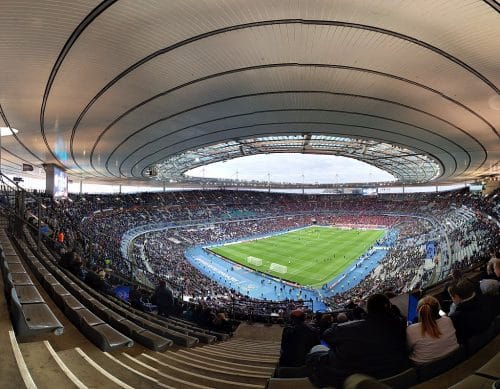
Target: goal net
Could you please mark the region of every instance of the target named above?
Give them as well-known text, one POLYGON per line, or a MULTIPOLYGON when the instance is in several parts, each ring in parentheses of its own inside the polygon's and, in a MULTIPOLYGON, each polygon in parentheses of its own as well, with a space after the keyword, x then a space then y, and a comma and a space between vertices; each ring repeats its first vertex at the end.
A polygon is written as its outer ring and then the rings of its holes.
POLYGON ((287 273, 287 266, 286 266, 279 264, 275 263, 271 263, 270 268, 269 266, 270 271, 272 271, 283 274, 287 273))
POLYGON ((247 257, 247 262, 256 266, 261 266, 262 264, 262 260, 263 259, 251 256, 249 256, 247 257))

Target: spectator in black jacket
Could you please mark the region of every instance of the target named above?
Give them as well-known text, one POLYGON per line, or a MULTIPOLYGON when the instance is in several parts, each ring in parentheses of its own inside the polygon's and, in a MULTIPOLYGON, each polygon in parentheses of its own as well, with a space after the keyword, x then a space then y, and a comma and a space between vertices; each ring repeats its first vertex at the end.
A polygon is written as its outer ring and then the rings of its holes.
POLYGON ((213 319, 212 327, 215 331, 227 333, 231 333, 232 331, 232 326, 231 322, 227 319, 226 318, 225 313, 221 312, 218 312, 216 316, 214 320, 213 319))
POLYGON ((158 306, 158 315, 169 316, 173 312, 174 306, 174 299, 172 289, 168 288, 165 281, 161 280, 158 285, 152 298, 152 302, 158 306))
POLYGON ((493 315, 491 310, 483 296, 476 293, 474 284, 466 277, 455 282, 448 286, 448 291, 452 299, 455 306, 455 310, 448 315, 452 320, 455 328, 458 342, 463 343, 473 335, 478 334, 487 330, 493 319, 493 315))
POLYGON ((142 294, 139 286, 135 284, 129 294, 129 301, 132 307, 138 309, 143 310, 142 294))
POLYGON ((480 290, 486 303, 490 307, 491 311, 493 317, 500 315, 500 282, 494 279, 484 279, 480 281, 480 290))
POLYGON ((404 318, 393 313, 389 299, 381 294, 374 294, 367 301, 367 315, 366 319, 352 321, 341 324, 325 332, 323 338, 332 347, 328 353, 324 352, 320 359, 311 358, 311 366, 313 370, 312 380, 319 386, 330 386, 341 387, 346 377, 354 373, 363 373, 379 378, 384 378, 399 373, 409 366, 406 348, 406 324, 404 318))
POLYGON ((297 367, 304 366, 306 356, 312 347, 320 343, 318 331, 314 328, 305 323, 305 314, 301 309, 296 309, 290 314, 291 323, 284 328, 281 343, 281 353, 279 363, 279 367, 297 367))
POLYGON ((94 266, 91 267, 87 273, 85 278, 85 282, 91 287, 97 290, 100 288, 100 279, 96 272, 97 272, 98 267, 94 265, 94 266))

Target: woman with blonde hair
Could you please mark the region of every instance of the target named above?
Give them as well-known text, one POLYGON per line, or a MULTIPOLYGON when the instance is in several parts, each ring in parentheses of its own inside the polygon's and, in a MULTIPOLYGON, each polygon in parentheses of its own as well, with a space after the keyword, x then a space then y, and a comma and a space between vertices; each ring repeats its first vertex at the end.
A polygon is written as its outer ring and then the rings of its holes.
POLYGON ((450 318, 446 316, 440 317, 440 306, 438 300, 432 296, 429 295, 422 298, 417 305, 417 309, 419 322, 411 325, 407 329, 407 343, 410 354, 409 355, 410 360, 416 364, 425 364, 441 358, 445 356, 459 347, 457 340, 453 323, 450 318))

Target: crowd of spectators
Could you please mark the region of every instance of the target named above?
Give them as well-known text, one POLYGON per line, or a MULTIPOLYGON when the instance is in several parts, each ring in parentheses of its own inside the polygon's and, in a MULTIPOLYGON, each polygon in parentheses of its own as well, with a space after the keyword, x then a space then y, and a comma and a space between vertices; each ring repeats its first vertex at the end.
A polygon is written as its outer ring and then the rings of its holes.
POLYGON ((398 373, 410 366, 428 363, 444 357, 476 335, 486 331, 500 311, 500 235, 498 225, 500 194, 498 190, 487 197, 458 192, 431 194, 385 195, 374 197, 352 195, 308 196, 273 194, 253 192, 199 191, 118 196, 73 196, 69 199, 57 201, 46 197, 40 214, 28 206, 27 215, 33 219, 39 215, 42 220, 43 232, 61 254, 60 264, 96 289, 108 294, 111 288, 110 275, 114 272, 130 277, 139 268, 157 288, 149 291, 135 286, 130 295, 130 303, 141 310, 154 304, 161 315, 180 315, 205 327, 229 333, 234 329, 229 313, 236 319, 267 318, 280 322, 291 317, 283 333, 280 367, 304 367, 313 382, 319 386, 341 386, 344 378, 353 373, 364 373, 380 379, 398 373), (398 231, 397 239, 377 267, 356 286, 326 300, 333 312, 312 315, 306 302, 280 301, 258 301, 217 283, 217 275, 206 277, 184 259, 184 251, 187 247, 227 241, 305 226, 311 224, 350 226, 386 226, 398 231), (417 305, 417 319, 412 323, 390 299, 396 295, 423 287, 452 275, 453 279, 445 286, 445 297, 422 296, 417 305), (136 226, 154 224, 170 227, 164 230, 144 233, 134 240, 128 258, 123 258, 119 250, 123 234, 136 226), (477 264, 489 261, 479 283, 463 276, 462 272, 477 264), (435 250, 432 258, 428 258, 427 244, 433 242, 435 250))
POLYGON ((488 272, 480 283, 471 281, 468 277, 459 277, 445 286, 446 297, 454 302, 447 313, 443 312, 441 302, 433 295, 423 295, 416 306, 416 318, 412 323, 407 320, 406 314, 390 301, 391 293, 378 289, 367 298, 363 308, 356 306, 356 311, 350 310, 346 312, 317 314, 308 321, 306 315, 293 310, 290 320, 283 333, 281 347, 281 355, 277 375, 298 377, 307 376, 319 387, 342 387, 344 380, 351 374, 360 373, 381 379, 395 375, 410 367, 428 364, 448 357, 458 349, 460 344, 467 344, 474 336, 487 333, 494 325, 495 318, 500 312, 500 258, 492 257, 488 267, 488 272), (490 286, 485 292, 480 286, 486 280, 490 286))
MULTIPOLYGON (((45 233, 56 237, 63 233, 63 242, 55 243, 85 257, 84 271, 95 273, 101 268, 112 268, 114 272, 132 278, 136 269, 141 269, 155 286, 161 279, 165 279, 176 295, 187 296, 215 307, 234 303, 234 299, 252 300, 232 289, 219 286, 216 275, 211 279, 203 275, 185 260, 183 252, 186 247, 199 244, 214 243, 303 226, 314 222, 327 225, 360 226, 387 226, 399 230, 398 239, 379 266, 357 286, 327 301, 333 309, 343 306, 348 302, 361 300, 377 289, 390 286, 401 292, 410 287, 422 287, 428 282, 436 280, 431 271, 425 270, 425 244, 431 240, 436 241, 436 257, 432 259, 440 263, 442 271, 438 278, 444 278, 454 270, 484 259, 486 254, 498 243, 498 227, 486 220, 480 213, 498 210, 498 195, 490 196, 484 200, 462 192, 371 196, 351 195, 295 195, 254 192, 213 191, 193 191, 114 196, 102 195, 72 196, 66 200, 44 199, 41 215, 45 233), (124 233, 141 225, 176 227, 165 231, 146 233, 135 240, 128 258, 123 258, 119 248, 124 233), (462 221, 464 212, 470 216, 462 221)), ((37 210, 28 208, 28 215, 38 215, 37 210)))
MULTIPOLYGON (((146 261, 151 268, 151 276, 154 282, 157 277, 168 279, 174 288, 183 294, 196 298, 202 296, 211 296, 223 294, 224 288, 215 282, 208 280, 187 261, 183 260, 183 253, 187 245, 196 245, 221 243, 228 240, 235 239, 281 231, 311 224, 311 216, 298 215, 300 216, 291 216, 225 223, 215 223, 208 226, 191 226, 146 233, 135 240, 132 249, 131 255, 136 264, 146 261)), ((358 218, 351 216, 319 215, 313 218, 317 223, 332 225, 336 224, 365 225, 392 225, 400 221, 401 217, 381 216, 369 216, 358 218)), ((216 282, 219 277, 214 273, 213 278, 216 282)))

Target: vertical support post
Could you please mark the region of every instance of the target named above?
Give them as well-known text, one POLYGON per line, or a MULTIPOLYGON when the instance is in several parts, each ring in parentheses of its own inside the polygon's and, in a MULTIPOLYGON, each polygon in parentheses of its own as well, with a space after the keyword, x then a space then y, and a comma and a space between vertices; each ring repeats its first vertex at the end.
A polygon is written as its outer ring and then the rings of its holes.
POLYGON ((38 203, 38 213, 37 218, 38 216, 37 231, 37 250, 40 250, 41 234, 41 200, 39 200, 38 203))
POLYGON ((22 221, 24 217, 25 211, 25 202, 24 193, 20 188, 17 182, 16 185, 16 196, 17 202, 16 206, 17 208, 15 212, 17 213, 16 218, 17 219, 15 223, 14 234, 17 238, 21 236, 22 228, 22 221))
POLYGON ((2 173, 2 141, 1 137, 2 139, 1 133, 0 136, 0 173, 2 173))

